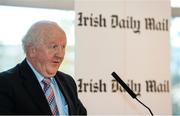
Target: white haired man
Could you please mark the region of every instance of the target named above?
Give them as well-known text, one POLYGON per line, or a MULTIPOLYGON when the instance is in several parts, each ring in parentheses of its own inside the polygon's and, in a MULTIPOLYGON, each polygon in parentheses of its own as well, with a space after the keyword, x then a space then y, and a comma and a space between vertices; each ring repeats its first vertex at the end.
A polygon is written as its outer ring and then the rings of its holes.
POLYGON ((26 57, 22 63, 18 64, 13 68, 9 70, 0 73, 0 114, 23 114, 30 115, 28 114, 49 115, 87 115, 86 109, 81 102, 78 97, 76 84, 72 77, 62 72, 58 71, 58 69, 64 59, 66 43, 66 35, 64 31, 54 22, 48 21, 40 21, 31 26, 27 33, 24 37, 22 41, 23 47, 26 57), (48 79, 48 84, 45 83, 48 79))

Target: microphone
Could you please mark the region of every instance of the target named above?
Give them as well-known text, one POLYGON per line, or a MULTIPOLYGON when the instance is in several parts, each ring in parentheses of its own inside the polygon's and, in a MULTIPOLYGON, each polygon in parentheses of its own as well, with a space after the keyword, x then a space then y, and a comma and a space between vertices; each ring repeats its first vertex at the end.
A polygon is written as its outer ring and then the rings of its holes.
POLYGON ((136 94, 130 89, 118 75, 114 72, 111 73, 113 74, 111 74, 122 87, 126 90, 133 99, 135 99, 141 104, 148 109, 151 115, 153 116, 153 114, 150 108, 148 107, 138 99, 136 94))
POLYGON ((136 98, 137 95, 126 85, 118 75, 114 72, 113 71, 112 75, 120 85, 122 85, 123 88, 129 93, 132 98, 136 98))

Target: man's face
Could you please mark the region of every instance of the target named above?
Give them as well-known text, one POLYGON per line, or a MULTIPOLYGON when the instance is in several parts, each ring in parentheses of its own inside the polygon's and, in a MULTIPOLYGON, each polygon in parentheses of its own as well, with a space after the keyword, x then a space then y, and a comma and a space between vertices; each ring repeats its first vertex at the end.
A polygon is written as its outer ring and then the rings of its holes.
POLYGON ((45 39, 42 40, 44 41, 40 41, 40 42, 36 48, 34 48, 33 57, 32 63, 36 70, 44 76, 47 77, 51 77, 55 75, 58 69, 64 58, 65 53, 66 41, 66 37, 64 32, 55 31, 53 35, 45 39))

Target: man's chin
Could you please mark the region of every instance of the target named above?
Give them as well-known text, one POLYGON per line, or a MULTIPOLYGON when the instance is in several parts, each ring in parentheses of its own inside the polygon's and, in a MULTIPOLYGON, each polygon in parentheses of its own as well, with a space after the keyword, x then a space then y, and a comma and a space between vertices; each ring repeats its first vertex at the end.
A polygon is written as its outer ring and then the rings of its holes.
POLYGON ((51 77, 55 76, 58 70, 54 70, 56 71, 51 71, 51 72, 47 74, 52 76, 51 77))

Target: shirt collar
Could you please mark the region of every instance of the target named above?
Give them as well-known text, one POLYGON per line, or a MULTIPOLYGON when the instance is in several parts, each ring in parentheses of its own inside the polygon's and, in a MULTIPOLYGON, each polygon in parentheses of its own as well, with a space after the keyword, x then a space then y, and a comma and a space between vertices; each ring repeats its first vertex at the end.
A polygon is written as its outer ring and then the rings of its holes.
POLYGON ((27 62, 30 67, 33 71, 35 75, 39 82, 40 82, 45 78, 37 71, 36 70, 26 58, 26 60, 27 62))
MULTIPOLYGON (((42 81, 45 77, 38 72, 26 58, 26 60, 27 62, 30 67, 33 71, 35 75, 39 82, 40 84, 42 81)), ((52 78, 50 78, 52 83, 54 84, 55 83, 55 79, 51 77, 52 78)))

